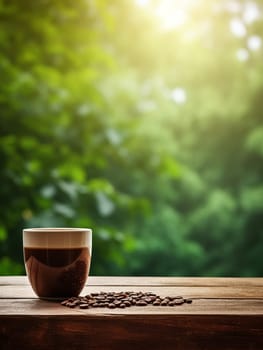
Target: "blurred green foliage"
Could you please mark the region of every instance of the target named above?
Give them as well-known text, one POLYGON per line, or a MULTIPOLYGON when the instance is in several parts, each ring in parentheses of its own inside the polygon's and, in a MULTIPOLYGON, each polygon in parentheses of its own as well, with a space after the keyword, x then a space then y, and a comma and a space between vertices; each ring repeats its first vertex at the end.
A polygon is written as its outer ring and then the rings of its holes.
POLYGON ((0 274, 19 274, 24 272, 21 233, 23 227, 56 226, 93 227, 93 247, 92 274, 254 276, 262 275, 263 219, 263 70, 262 51, 263 21, 261 1, 215 0, 180 2, 164 0, 135 1, 131 0, 55 1, 1 0, 0 5, 0 209, 0 274))

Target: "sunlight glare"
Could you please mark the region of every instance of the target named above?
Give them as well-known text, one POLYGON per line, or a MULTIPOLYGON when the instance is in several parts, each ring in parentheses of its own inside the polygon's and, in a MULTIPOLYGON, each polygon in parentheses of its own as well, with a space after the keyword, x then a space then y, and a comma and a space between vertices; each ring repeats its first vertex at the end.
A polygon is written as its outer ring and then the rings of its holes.
POLYGON ((230 22, 230 29, 233 34, 238 37, 243 37, 245 36, 247 32, 246 27, 242 21, 238 18, 233 18, 230 22))
POLYGON ((237 1, 231 0, 233 1, 228 1, 225 6, 225 7, 230 13, 234 13, 236 14, 240 12, 241 12, 242 6, 241 8, 241 4, 237 1))
POLYGON ((245 8, 243 16, 244 21, 248 24, 250 24, 257 20, 261 17, 260 11, 256 3, 250 2, 249 2, 245 4, 245 8))
POLYGON ((251 36, 250 36, 247 41, 247 45, 248 47, 251 51, 255 51, 259 50, 262 44, 262 40, 259 36, 255 35, 251 36))
POLYGON ((136 4, 141 7, 144 7, 150 4, 148 3, 151 1, 147 0, 136 0, 136 4))
POLYGON ((171 97, 174 102, 178 104, 184 104, 186 102, 187 98, 186 92, 185 89, 181 88, 182 87, 177 87, 171 91, 171 97))
POLYGON ((187 18, 187 15, 185 10, 177 4, 176 5, 176 1, 167 0, 163 0, 155 10, 155 12, 156 16, 160 19, 162 26, 163 29, 167 30, 171 30, 176 28, 182 25, 186 22, 187 18))

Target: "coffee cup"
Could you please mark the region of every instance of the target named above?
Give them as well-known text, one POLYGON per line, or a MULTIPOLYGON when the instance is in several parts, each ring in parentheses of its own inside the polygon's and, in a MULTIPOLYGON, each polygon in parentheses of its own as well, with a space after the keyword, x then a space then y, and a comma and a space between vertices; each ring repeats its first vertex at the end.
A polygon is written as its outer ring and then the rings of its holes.
POLYGON ((29 228, 23 230, 23 243, 24 261, 27 275, 33 290, 38 297, 42 299, 55 300, 61 300, 66 298, 79 296, 88 278, 91 260, 92 242, 92 230, 87 228, 29 228))

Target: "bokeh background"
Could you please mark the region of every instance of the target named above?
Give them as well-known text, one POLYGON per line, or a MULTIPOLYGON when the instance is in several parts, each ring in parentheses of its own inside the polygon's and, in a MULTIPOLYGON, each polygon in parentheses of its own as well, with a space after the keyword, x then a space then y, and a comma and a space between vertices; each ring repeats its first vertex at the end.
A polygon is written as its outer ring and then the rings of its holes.
POLYGON ((0 0, 0 274, 24 274, 21 231, 25 227, 64 226, 93 227, 93 256, 91 274, 105 275, 228 276, 263 276, 263 3, 259 0, 75 0, 0 0))

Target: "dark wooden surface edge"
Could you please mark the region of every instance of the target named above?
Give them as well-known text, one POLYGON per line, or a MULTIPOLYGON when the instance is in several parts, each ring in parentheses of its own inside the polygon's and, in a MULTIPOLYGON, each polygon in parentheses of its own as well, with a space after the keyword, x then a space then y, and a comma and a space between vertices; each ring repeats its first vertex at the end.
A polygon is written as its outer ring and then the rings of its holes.
POLYGON ((263 315, 255 316, 222 316, 174 315, 168 317, 164 315, 156 317, 140 315, 126 315, 125 319, 119 315, 111 315, 107 317, 102 316, 88 316, 70 317, 30 316, 25 318, 17 316, 9 317, 1 317, 1 333, 0 340, 4 350, 16 349, 19 343, 19 349, 66 349, 139 349, 184 349, 188 350, 205 349, 221 350, 236 349, 243 349, 258 350, 263 349, 262 327, 263 321, 263 315))

